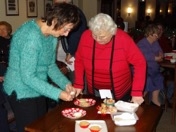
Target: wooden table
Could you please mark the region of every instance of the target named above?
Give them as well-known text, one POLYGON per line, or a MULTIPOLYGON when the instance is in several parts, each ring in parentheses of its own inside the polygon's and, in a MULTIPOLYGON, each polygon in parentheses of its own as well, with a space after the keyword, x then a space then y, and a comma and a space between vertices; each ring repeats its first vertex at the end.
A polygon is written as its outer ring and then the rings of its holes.
MULTIPOLYGON (((133 126, 123 126, 125 127, 116 126, 112 120, 110 115, 109 114, 105 115, 97 114, 97 110, 96 107, 102 103, 101 99, 90 96, 85 96, 87 97, 96 99, 96 103, 93 107, 84 108, 87 112, 86 116, 83 117, 78 120, 103 120, 107 123, 108 132, 113 132, 122 131, 127 132, 125 131, 134 132, 152 132, 156 130, 156 127, 159 121, 162 114, 162 110, 160 107, 143 104, 143 105, 139 107, 136 113, 138 115, 139 119, 135 125, 133 126)), ((73 102, 62 102, 62 103, 55 107, 42 117, 33 122, 25 127, 25 131, 28 132, 75 132, 75 120, 66 118, 61 114, 61 111, 66 108, 76 107, 78 107, 73 104, 73 102)))
POLYGON ((165 60, 162 62, 160 62, 161 67, 174 69, 175 73, 174 71, 174 89, 173 102, 173 106, 172 119, 172 123, 176 122, 175 121, 175 116, 176 112, 175 114, 176 110, 176 64, 174 63, 175 64, 171 63, 169 62, 171 61, 165 60))

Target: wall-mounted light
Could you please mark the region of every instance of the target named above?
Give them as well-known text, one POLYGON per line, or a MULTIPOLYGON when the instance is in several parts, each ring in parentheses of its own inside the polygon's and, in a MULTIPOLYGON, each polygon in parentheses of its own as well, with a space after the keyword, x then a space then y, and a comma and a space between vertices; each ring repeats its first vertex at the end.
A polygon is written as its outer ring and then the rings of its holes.
POLYGON ((128 6, 127 11, 128 16, 130 16, 132 12, 132 8, 130 6, 129 8, 128 6))
POLYGON ((168 13, 171 13, 171 11, 172 10, 168 9, 168 13))
POLYGON ((147 10, 148 11, 146 11, 148 16, 150 16, 152 11, 149 7, 147 10))

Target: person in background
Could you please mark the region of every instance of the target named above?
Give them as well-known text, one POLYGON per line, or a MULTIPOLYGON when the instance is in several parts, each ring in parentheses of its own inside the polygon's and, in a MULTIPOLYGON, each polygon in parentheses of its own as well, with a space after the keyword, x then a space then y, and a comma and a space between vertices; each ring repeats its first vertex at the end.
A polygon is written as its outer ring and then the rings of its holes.
POLYGON ((151 103, 158 106, 161 106, 161 101, 160 103, 159 97, 160 89, 161 91, 164 87, 163 80, 164 82, 163 76, 160 72, 160 65, 157 63, 160 62, 163 60, 163 52, 157 40, 158 40, 160 32, 157 25, 153 24, 150 24, 146 27, 145 32, 145 37, 138 42, 137 44, 143 54, 144 55, 147 62, 147 74, 145 88, 144 97, 148 92, 151 93, 151 103))
POLYGON ((117 25, 109 15, 100 13, 95 16, 91 18, 88 25, 89 29, 84 32, 81 38, 75 58, 75 77, 74 86, 77 91, 77 95, 81 93, 84 87, 84 82, 83 77, 85 73, 87 82, 89 94, 93 94, 100 97, 99 90, 104 89, 111 90, 115 100, 121 99, 125 101, 129 101, 131 93, 131 97, 132 95, 131 101, 135 103, 141 104, 144 100, 143 99, 143 92, 145 80, 146 72, 146 62, 144 57, 136 45, 133 40, 127 33, 120 29, 117 29, 117 25), (131 64, 134 68, 134 75, 132 78, 131 64))
MULTIPOLYGON (((166 79, 166 82, 165 82, 167 89, 167 97, 166 95, 168 102, 168 103, 171 107, 172 105, 171 106, 172 102, 172 98, 174 93, 174 80, 173 82, 174 74, 174 69, 167 68, 163 68, 163 74, 166 79)), ((159 23, 157 23, 157 25, 160 31, 159 36, 159 37, 158 41, 161 48, 163 52, 164 53, 168 53, 172 52, 174 48, 172 46, 171 42, 167 37, 164 32, 164 28, 163 24, 159 23)), ((164 94, 164 91, 163 92, 164 94)))
POLYGON ((164 28, 162 24, 161 23, 157 23, 157 26, 160 32, 159 31, 159 35, 158 38, 159 36, 158 41, 160 46, 163 52, 163 53, 167 53, 172 52, 173 48, 172 49, 171 41, 165 36, 164 32, 164 28))
POLYGON ((46 16, 40 19, 36 19, 30 20, 19 27, 13 35, 11 43, 10 52, 9 63, 4 82, 4 91, 7 93, 9 101, 15 116, 17 129, 18 132, 24 132, 24 126, 30 123, 46 113, 46 97, 50 98, 57 101, 61 99, 65 101, 72 101, 75 96, 75 90, 71 83, 61 72, 57 66, 55 62, 56 55, 57 39, 60 36, 67 36, 72 29, 79 23, 79 16, 76 6, 69 4, 62 3, 58 4, 55 4, 48 12, 46 16), (59 86, 59 88, 49 83, 47 79, 48 75, 53 82, 59 86))
MULTIPOLYGON (((63 36, 59 39, 59 43, 60 43, 58 46, 57 62, 61 68, 60 68, 63 73, 67 74, 67 75, 71 82, 75 81, 74 80, 74 71, 69 69, 68 65, 70 64, 72 64, 74 60, 71 60, 72 57, 74 57, 76 51, 79 43, 80 38, 84 30, 85 31, 87 28, 87 22, 86 18, 84 14, 81 10, 81 9, 77 7, 78 13, 79 11, 80 22, 78 26, 73 30, 70 33, 67 37, 63 36), (65 65, 60 62, 64 62, 63 61, 67 64, 65 65)), ((54 0, 54 3, 62 3, 64 2, 70 4, 72 3, 72 0, 54 0)))
POLYGON ((4 132, 8 132, 9 131, 8 122, 8 115, 7 111, 5 107, 6 100, 5 95, 3 91, 3 87, 4 75, 6 71, 8 63, 9 49, 11 39, 12 27, 8 22, 4 21, 0 21, 0 130, 4 132))
POLYGON ((7 109, 5 107, 6 100, 3 90, 4 73, 6 70, 6 66, 4 66, 0 61, 0 130, 4 132, 9 132, 8 121, 8 116, 7 109))
POLYGON ((0 58, 0 62, 8 63, 9 52, 9 48, 12 35, 11 37, 12 29, 12 27, 8 22, 4 21, 0 21, 0 56, 1 54, 0 58))
POLYGON ((123 18, 120 16, 119 15, 116 19, 117 28, 119 28, 123 30, 125 29, 125 26, 123 18))

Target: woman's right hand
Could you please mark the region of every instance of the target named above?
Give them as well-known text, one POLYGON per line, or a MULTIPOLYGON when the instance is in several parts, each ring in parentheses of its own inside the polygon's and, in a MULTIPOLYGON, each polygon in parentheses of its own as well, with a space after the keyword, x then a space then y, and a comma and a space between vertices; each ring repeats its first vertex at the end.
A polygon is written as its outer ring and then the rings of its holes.
POLYGON ((163 61, 163 57, 159 56, 155 56, 155 60, 156 62, 160 62, 163 61))
POLYGON ((0 82, 3 82, 4 81, 4 77, 2 76, 0 76, 0 82))
POLYGON ((65 101, 72 101, 74 97, 75 96, 73 96, 69 93, 65 91, 63 91, 60 93, 60 97, 59 98, 65 101))
POLYGON ((63 67, 59 69, 61 70, 60 71, 65 75, 69 72, 69 69, 67 67, 63 67))
POLYGON ((76 93, 76 97, 80 94, 82 94, 82 89, 76 88, 75 87, 76 93))

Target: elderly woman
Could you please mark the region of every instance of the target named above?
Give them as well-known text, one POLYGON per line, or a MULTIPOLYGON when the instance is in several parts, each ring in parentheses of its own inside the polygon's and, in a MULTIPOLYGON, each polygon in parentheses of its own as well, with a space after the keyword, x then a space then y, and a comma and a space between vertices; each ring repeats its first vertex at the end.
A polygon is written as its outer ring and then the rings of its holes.
POLYGON ((151 95, 151 99, 152 103, 158 106, 161 106, 161 104, 159 100, 159 94, 160 90, 164 88, 163 83, 163 77, 161 73, 160 72, 160 67, 158 63, 159 61, 160 63, 163 59, 163 52, 157 40, 158 40, 160 32, 160 31, 157 25, 151 24, 147 26, 145 30, 145 37, 138 42, 138 46, 142 52, 146 59, 147 63, 147 75, 145 89, 144 96, 148 93, 146 92, 150 92, 152 96, 151 95))
POLYGON ((89 29, 84 32, 82 36, 76 53, 75 64, 75 79, 74 86, 76 89, 78 94, 83 91, 84 85, 84 74, 86 77, 88 88, 88 93, 98 95, 100 89, 107 89, 111 91, 115 99, 117 100, 121 99, 128 102, 130 98, 129 94, 130 92, 132 97, 131 101, 140 104, 143 102, 143 91, 145 80, 146 66, 146 62, 142 54, 130 36, 120 29, 117 29, 117 26, 113 20, 110 16, 106 14, 100 13, 90 19, 89 24, 89 29), (132 77, 131 64, 134 69, 134 74, 132 77))
POLYGON ((74 97, 73 93, 75 92, 74 88, 71 83, 60 71, 55 63, 57 42, 57 37, 62 36, 67 36, 72 29, 79 23, 79 15, 77 9, 74 5, 63 3, 59 4, 55 4, 52 9, 49 10, 46 16, 40 19, 30 20, 22 25, 14 34, 11 42, 9 64, 5 78, 4 85, 4 91, 8 94, 10 103, 14 113, 16 121, 17 127, 17 132, 24 132, 25 125, 35 120, 46 113, 46 97, 57 101, 61 99, 65 101, 71 101, 74 97), (60 87, 54 86, 48 82, 47 77, 49 76, 52 81, 60 87))

